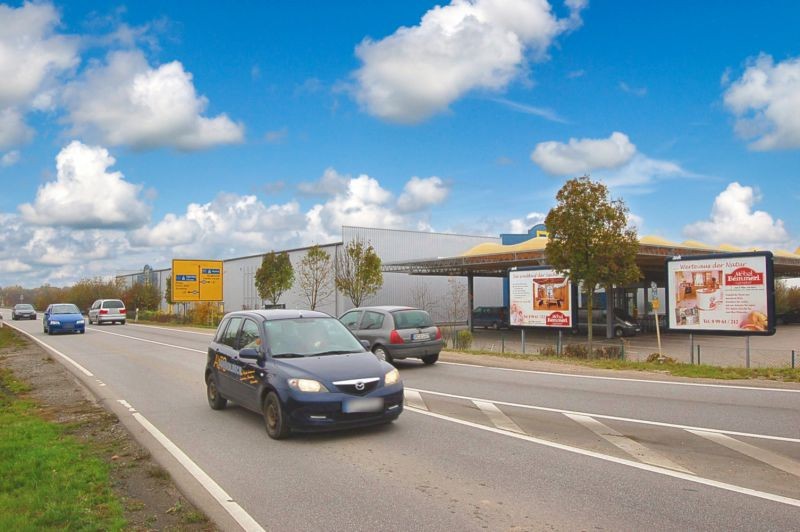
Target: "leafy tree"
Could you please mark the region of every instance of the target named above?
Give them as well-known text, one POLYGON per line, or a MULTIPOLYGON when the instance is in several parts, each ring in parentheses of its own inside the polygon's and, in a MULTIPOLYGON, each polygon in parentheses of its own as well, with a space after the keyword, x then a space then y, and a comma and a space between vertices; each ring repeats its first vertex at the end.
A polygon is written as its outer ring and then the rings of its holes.
POLYGON ((137 309, 142 310, 157 310, 161 300, 161 295, 157 285, 150 283, 136 283, 123 292, 122 298, 127 308, 133 310, 137 309))
POLYGON ((622 200, 611 200, 608 189, 604 184, 590 180, 588 176, 568 180, 556 195, 557 205, 548 212, 545 222, 550 236, 545 250, 548 261, 555 269, 563 272, 568 271, 572 282, 582 282, 586 295, 588 319, 588 337, 590 354, 592 339, 592 313, 594 288, 599 284, 607 287, 608 297, 612 286, 636 282, 642 275, 635 261, 639 245, 636 231, 629 226, 627 215, 629 211, 622 200))
POLYGON ((333 270, 330 254, 317 245, 309 249, 305 257, 302 259, 298 273, 299 277, 299 283, 302 290, 311 310, 315 310, 317 305, 322 303, 332 295, 335 289, 333 281, 333 270))
POLYGON ((781 313, 796 308, 800 308, 800 287, 790 287, 786 282, 786 280, 780 280, 775 283, 775 298, 776 312, 781 313))
POLYGON ((371 245, 360 240, 354 240, 349 242, 336 257, 337 269, 335 283, 337 288, 349 298, 355 307, 359 307, 365 298, 376 293, 383 283, 383 278, 381 270, 381 261, 371 245))
POLYGON ((68 301, 75 304, 83 311, 89 308, 96 299, 106 299, 121 298, 123 291, 116 281, 105 281, 101 278, 94 278, 92 279, 83 279, 78 282, 69 288, 67 297, 68 301))
POLYGON ((166 281, 164 297, 166 301, 169 305, 173 305, 175 303, 172 299, 172 289, 171 282, 172 276, 171 276, 166 279, 166 281))
POLYGON ((255 283, 260 297, 270 301, 272 305, 276 305, 283 292, 291 288, 294 281, 294 271, 289 256, 287 252, 275 253, 274 251, 266 254, 262 260, 262 264, 255 273, 255 283))

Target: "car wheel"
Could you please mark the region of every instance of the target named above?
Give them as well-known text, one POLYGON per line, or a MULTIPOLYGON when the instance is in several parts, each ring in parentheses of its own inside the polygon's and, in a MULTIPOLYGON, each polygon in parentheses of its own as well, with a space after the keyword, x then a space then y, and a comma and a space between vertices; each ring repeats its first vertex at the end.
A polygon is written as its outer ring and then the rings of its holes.
POLYGON ((394 362, 394 361, 390 354, 386 350, 383 346, 377 345, 371 351, 380 359, 382 359, 391 364, 394 362))
POLYGON ((287 437, 289 433, 288 421, 279 399, 275 392, 270 392, 266 397, 263 407, 263 413, 267 432, 269 437, 276 440, 282 439, 287 437))
POLYGON ((209 375, 207 378, 207 398, 210 407, 215 410, 221 410, 225 408, 227 404, 227 400, 219 394, 213 375, 209 375))
POLYGON ((614 331, 616 337, 619 338, 623 336, 624 334, 623 329, 620 327, 616 327, 614 331))
POLYGON ((125 319, 124 321, 123 319, 120 323, 121 325, 125 325, 126 323, 125 319))
POLYGON ((439 353, 432 355, 430 355, 422 357, 422 361, 427 365, 431 365, 437 362, 439 357, 439 353))
POLYGON ((80 334, 85 334, 85 329, 81 329, 83 330, 80 330, 80 334))

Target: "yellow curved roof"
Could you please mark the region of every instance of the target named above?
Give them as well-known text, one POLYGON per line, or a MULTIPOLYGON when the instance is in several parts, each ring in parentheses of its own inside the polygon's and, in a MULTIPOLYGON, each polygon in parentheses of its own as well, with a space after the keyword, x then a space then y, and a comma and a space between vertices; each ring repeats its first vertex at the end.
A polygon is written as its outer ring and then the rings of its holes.
MULTIPOLYGON (((518 244, 506 245, 490 242, 481 243, 471 248, 461 255, 466 257, 499 253, 527 251, 540 251, 545 249, 548 237, 534 237, 518 244)), ((668 247, 680 247, 731 252, 750 251, 758 251, 754 248, 750 249, 742 248, 727 244, 721 244, 717 246, 713 246, 692 240, 688 240, 681 243, 676 243, 654 235, 648 235, 640 238, 640 243, 646 245, 668 247)), ((794 253, 784 250, 777 250, 773 254, 785 257, 796 258, 800 255, 800 246, 794 253)))

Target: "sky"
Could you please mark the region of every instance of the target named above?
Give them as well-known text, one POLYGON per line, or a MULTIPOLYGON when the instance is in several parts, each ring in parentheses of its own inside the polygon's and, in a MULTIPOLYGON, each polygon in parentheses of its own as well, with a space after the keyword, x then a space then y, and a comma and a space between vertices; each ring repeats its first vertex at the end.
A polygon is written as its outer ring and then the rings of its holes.
POLYGON ((565 180, 584 174, 606 183, 614 199, 623 199, 639 235, 794 252, 800 245, 800 37, 800 2, 513 0, 290 2, 155 2, 139 0, 127 4, 91 1, 0 3, 0 286, 66 286, 81 279, 169 267, 172 258, 224 259, 341 240, 342 224, 490 236, 524 231, 545 218, 565 180))

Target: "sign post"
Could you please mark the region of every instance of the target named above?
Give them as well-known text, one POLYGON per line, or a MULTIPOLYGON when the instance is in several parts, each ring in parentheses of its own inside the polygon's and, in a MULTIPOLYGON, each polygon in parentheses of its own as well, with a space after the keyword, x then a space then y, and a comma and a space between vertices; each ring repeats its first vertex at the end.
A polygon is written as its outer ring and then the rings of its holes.
POLYGON ((658 310, 660 306, 660 302, 658 298, 657 284, 653 281, 651 284, 651 301, 654 315, 657 338, 658 349, 659 355, 659 359, 663 359, 663 355, 661 342, 660 335, 660 330, 658 314, 658 310))

